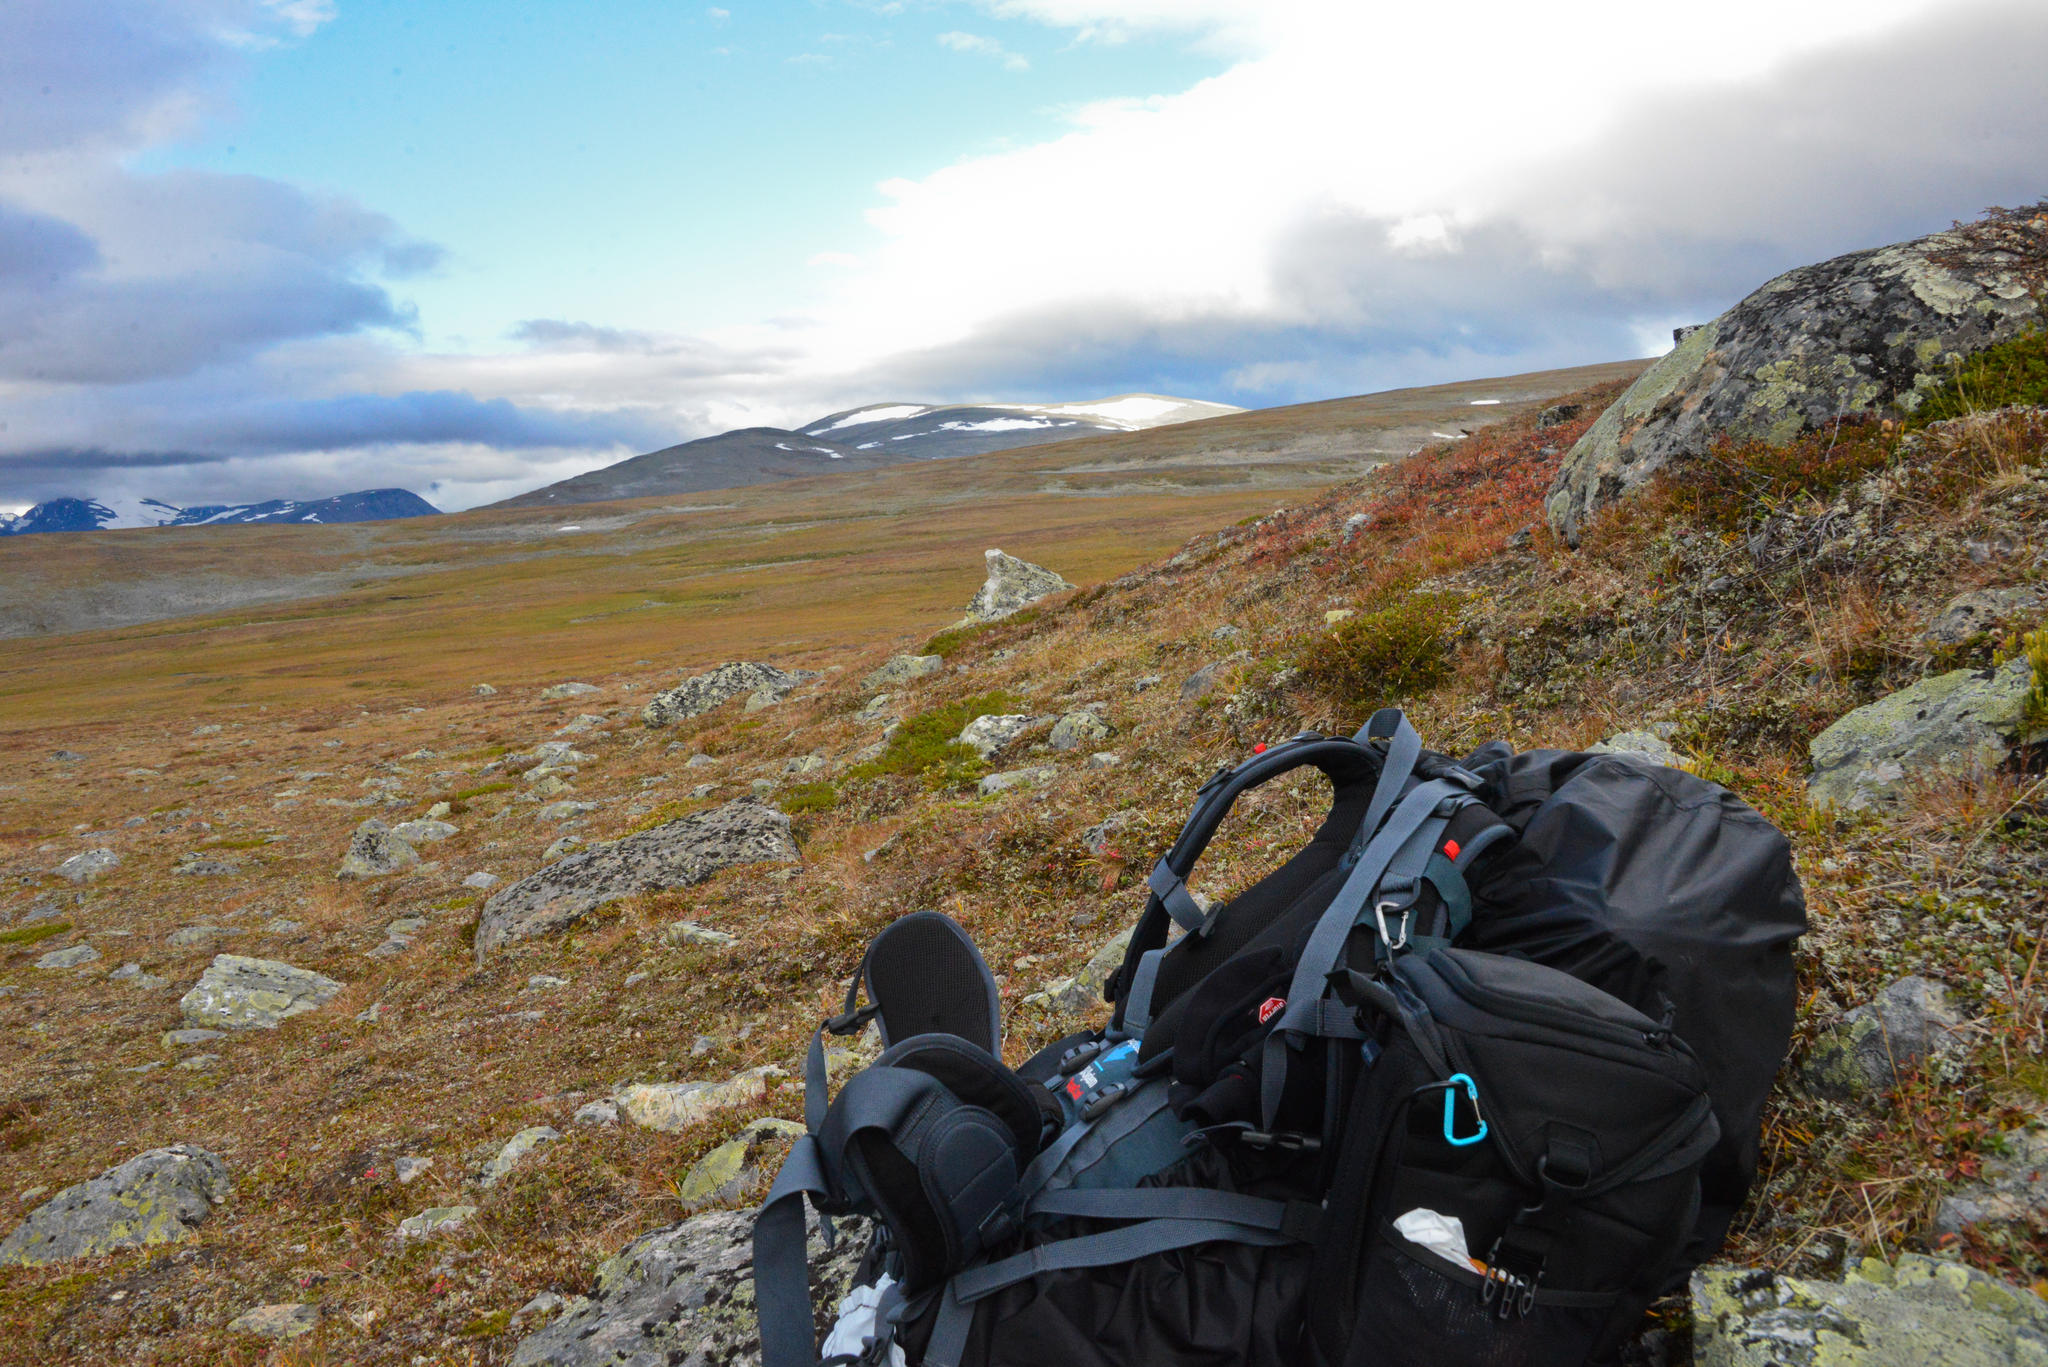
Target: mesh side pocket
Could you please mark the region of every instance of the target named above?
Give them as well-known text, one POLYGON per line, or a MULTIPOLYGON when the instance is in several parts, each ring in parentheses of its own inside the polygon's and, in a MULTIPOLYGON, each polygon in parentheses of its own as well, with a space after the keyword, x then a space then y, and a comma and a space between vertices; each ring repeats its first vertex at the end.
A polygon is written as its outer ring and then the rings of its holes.
POLYGON ((1344 1359, 1345 1367, 1582 1367, 1598 1341, 1610 1314, 1611 1298, 1540 1293, 1530 1313, 1501 1316, 1499 1303, 1481 1303, 1482 1279, 1476 1271, 1456 1267, 1388 1232, 1373 1242, 1359 1285, 1356 1323, 1344 1359))

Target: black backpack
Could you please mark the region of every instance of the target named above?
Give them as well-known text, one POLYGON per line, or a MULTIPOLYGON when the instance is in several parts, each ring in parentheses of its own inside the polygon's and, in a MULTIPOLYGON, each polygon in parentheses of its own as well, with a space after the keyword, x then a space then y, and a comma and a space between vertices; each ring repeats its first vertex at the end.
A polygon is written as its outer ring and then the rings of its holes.
POLYGON ((933 912, 903 919, 876 939, 842 1014, 822 1025, 809 1062, 808 1135, 791 1154, 756 1227, 756 1279, 766 1367, 815 1362, 801 1205, 877 1219, 869 1266, 888 1279, 869 1359, 900 1347, 912 1363, 1090 1367, 1127 1363, 1578 1364, 1611 1355, 1653 1298, 1714 1249, 1755 1168, 1757 1115, 1789 1036, 1793 992, 1790 944, 1805 922, 1785 839, 1724 789, 1632 758, 1483 749, 1461 764, 1427 751, 1399 713, 1381 712, 1354 739, 1301 735, 1209 780, 1182 832, 1148 879, 1151 895, 1108 993, 1112 1025, 1058 1042, 1011 1072, 997 1059, 995 986, 963 931, 933 912), (1306 848, 1232 901, 1201 912, 1185 883, 1223 817, 1243 791, 1307 765, 1331 778, 1332 813, 1306 848), (825 1106, 822 1040, 880 1012, 886 1052, 825 1106), (1742 1021, 1722 1020, 1723 1001, 1749 1007, 1742 1021))

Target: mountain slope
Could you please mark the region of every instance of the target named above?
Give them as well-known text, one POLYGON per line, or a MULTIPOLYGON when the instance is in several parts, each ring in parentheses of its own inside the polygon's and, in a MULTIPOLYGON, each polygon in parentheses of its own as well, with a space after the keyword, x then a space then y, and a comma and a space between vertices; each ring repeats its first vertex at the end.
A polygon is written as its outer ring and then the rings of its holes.
POLYGON ((389 487, 306 501, 273 500, 251 505, 197 505, 183 508, 155 499, 101 499, 60 498, 37 504, 16 517, 0 522, 0 535, 128 529, 151 527, 245 524, 330 524, 387 520, 437 514, 441 511, 409 490, 389 487))
POLYGON ((718 434, 638 456, 488 506, 495 508, 543 507, 695 492, 877 467, 894 462, 889 457, 780 428, 754 427, 718 434))

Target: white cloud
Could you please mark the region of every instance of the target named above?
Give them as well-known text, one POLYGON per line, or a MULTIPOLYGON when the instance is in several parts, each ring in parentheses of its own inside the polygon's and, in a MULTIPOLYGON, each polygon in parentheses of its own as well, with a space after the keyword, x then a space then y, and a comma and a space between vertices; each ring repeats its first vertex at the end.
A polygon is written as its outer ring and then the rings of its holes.
POLYGON ((1021 71, 1029 69, 1029 62, 1023 55, 1008 51, 1000 41, 984 36, 957 30, 938 34, 936 42, 953 51, 989 57, 998 61, 1008 70, 1021 71))
POLYGON ((807 264, 814 267, 826 267, 852 269, 863 265, 863 259, 855 254, 838 251, 827 251, 814 254, 807 259, 807 264))
POLYGON ((732 13, 724 8, 714 6, 706 9, 706 16, 715 23, 721 23, 730 19, 732 13))

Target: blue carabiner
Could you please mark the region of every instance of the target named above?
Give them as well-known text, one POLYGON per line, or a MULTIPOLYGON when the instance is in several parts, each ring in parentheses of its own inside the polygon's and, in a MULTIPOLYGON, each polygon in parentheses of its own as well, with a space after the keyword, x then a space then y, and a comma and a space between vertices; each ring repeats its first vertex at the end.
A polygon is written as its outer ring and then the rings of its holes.
POLYGON ((1447 1081, 1444 1099, 1443 1131, 1445 1141, 1452 1146, 1469 1146, 1486 1138, 1489 1129, 1483 1118, 1478 1116, 1478 1091, 1476 1083, 1470 1076, 1461 1072, 1452 1075, 1447 1081), (1461 1138, 1455 1132, 1456 1088, 1461 1082, 1464 1086, 1467 1098, 1473 1109, 1479 1125, 1475 1133, 1461 1138))

